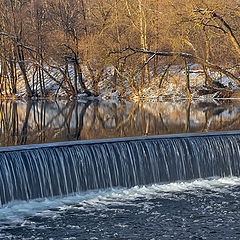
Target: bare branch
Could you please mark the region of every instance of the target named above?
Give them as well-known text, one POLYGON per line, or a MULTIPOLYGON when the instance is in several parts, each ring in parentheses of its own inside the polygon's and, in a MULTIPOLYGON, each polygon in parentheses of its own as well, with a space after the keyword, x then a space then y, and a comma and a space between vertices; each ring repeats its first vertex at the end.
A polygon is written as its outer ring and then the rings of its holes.
POLYGON ((110 54, 117 53, 122 53, 127 51, 131 51, 135 53, 139 53, 151 55, 156 56, 161 56, 172 57, 176 56, 177 57, 181 57, 192 60, 196 62, 204 65, 209 68, 213 70, 218 71, 229 77, 235 81, 239 86, 240 84, 240 78, 229 71, 215 64, 208 62, 210 61, 204 60, 204 59, 189 53, 179 52, 169 52, 159 51, 161 52, 156 51, 144 50, 131 48, 131 46, 120 51, 113 52, 110 54))

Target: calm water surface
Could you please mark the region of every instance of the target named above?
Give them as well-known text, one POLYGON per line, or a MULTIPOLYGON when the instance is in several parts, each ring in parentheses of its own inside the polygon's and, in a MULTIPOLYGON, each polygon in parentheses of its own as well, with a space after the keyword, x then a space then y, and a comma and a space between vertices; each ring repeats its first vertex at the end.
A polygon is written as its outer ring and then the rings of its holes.
POLYGON ((194 132, 221 131, 236 130, 240 129, 240 102, 236 101, 232 102, 216 101, 209 102, 197 101, 192 102, 182 101, 156 102, 137 103, 123 102, 100 101, 78 102, 61 101, 53 102, 41 101, 43 102, 3 101, 0 104, 0 146, 20 145, 27 144, 43 143, 65 141, 107 138, 126 137, 148 135, 194 132))

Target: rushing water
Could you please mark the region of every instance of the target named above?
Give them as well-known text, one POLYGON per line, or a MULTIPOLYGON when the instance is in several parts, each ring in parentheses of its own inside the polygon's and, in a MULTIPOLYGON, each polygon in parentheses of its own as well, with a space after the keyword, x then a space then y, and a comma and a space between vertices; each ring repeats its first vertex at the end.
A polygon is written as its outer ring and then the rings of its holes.
POLYGON ((60 144, 53 144, 21 147, 3 148, 0 151, 0 204, 5 204, 12 201, 59 196, 67 196, 70 194, 85 191, 92 189, 105 189, 115 187, 130 187, 155 183, 168 182, 218 176, 240 176, 240 135, 235 134, 206 135, 167 137, 121 139, 102 142, 100 141, 75 142, 60 144))
MULTIPOLYGON (((135 239, 176 239, 213 240, 240 239, 240 230, 238 222, 240 217, 240 134, 214 134, 176 137, 127 139, 104 141, 74 142, 66 144, 49 144, 38 146, 0 148, 0 239, 44 239, 58 240, 63 239, 104 239, 130 240, 135 239)), ((1 146, 85 139, 124 137, 144 135, 232 130, 238 130, 240 107, 237 102, 233 103, 171 102, 133 104, 135 103, 89 102, 40 102, 1 102, 1 146)))
POLYGON ((193 132, 224 131, 240 129, 240 101, 235 101, 229 102, 225 101, 217 102, 216 101, 208 102, 196 101, 190 102, 182 100, 182 101, 155 102, 135 103, 126 102, 96 101, 83 102, 65 101, 52 102, 42 101, 43 102, 3 101, 0 104, 0 146, 20 145, 27 144, 66 141, 92 139, 104 139, 109 138, 167 134, 193 132))
POLYGON ((43 239, 82 239, 116 239, 120 240, 135 239, 183 239, 181 240, 192 239, 222 240, 229 239, 239 239, 240 235, 239 219, 240 215, 240 178, 230 177, 231 178, 208 179, 201 179, 188 182, 181 182, 166 184, 157 184, 126 189, 111 189, 105 191, 91 192, 70 197, 52 200, 32 201, 25 203, 16 203, 11 206, 0 209, 0 239, 43 239))
POLYGON ((206 136, 202 135, 160 138, 146 138, 115 140, 105 142, 97 141, 69 144, 17 147, 2 149, 0 155, 0 194, 2 205, 0 209, 0 239, 128 239, 239 239, 240 233, 237 220, 240 216, 240 165, 239 134, 210 134, 206 136))

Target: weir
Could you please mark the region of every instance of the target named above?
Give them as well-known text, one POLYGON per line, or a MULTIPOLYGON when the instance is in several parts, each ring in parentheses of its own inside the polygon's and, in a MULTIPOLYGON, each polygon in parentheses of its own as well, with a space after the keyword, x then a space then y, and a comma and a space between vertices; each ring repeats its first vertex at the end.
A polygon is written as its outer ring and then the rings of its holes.
POLYGON ((129 187, 148 184, 201 178, 231 176, 240 176, 240 132, 220 132, 216 133, 190 134, 127 138, 103 140, 94 140, 80 141, 0 148, 0 204, 3 205, 9 202, 19 200, 27 200, 39 198, 50 198, 56 196, 66 196, 71 194, 93 189, 102 189, 116 187, 129 187))

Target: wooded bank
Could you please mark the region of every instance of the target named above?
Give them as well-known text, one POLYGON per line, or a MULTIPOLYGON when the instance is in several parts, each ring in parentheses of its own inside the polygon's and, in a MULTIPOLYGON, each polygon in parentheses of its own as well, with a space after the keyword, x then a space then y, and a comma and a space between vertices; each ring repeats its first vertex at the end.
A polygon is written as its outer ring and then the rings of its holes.
MULTIPOLYGON (((57 96, 59 92, 63 92, 66 96, 76 96, 80 93, 99 95, 99 85, 106 77, 107 68, 114 68, 105 86, 105 91, 117 92, 121 96, 129 89, 136 95, 141 95, 142 90, 150 85, 155 78, 168 79, 167 71, 174 65, 182 65, 186 73, 186 80, 190 81, 190 64, 198 63, 205 75, 205 84, 211 86, 215 82, 210 72, 218 72, 240 85, 240 69, 239 65, 240 53, 240 3, 236 0, 231 0, 226 3, 219 0, 194 0, 190 2, 186 0, 166 0, 160 1, 150 0, 39 0, 0 0, 0 92, 1 96, 12 96, 17 95, 19 86, 24 82, 26 97, 45 97, 51 94, 57 96), (48 83, 50 79, 57 87, 53 89, 49 88, 48 83)), ((187 86, 188 95, 190 95, 189 82, 187 86)))

